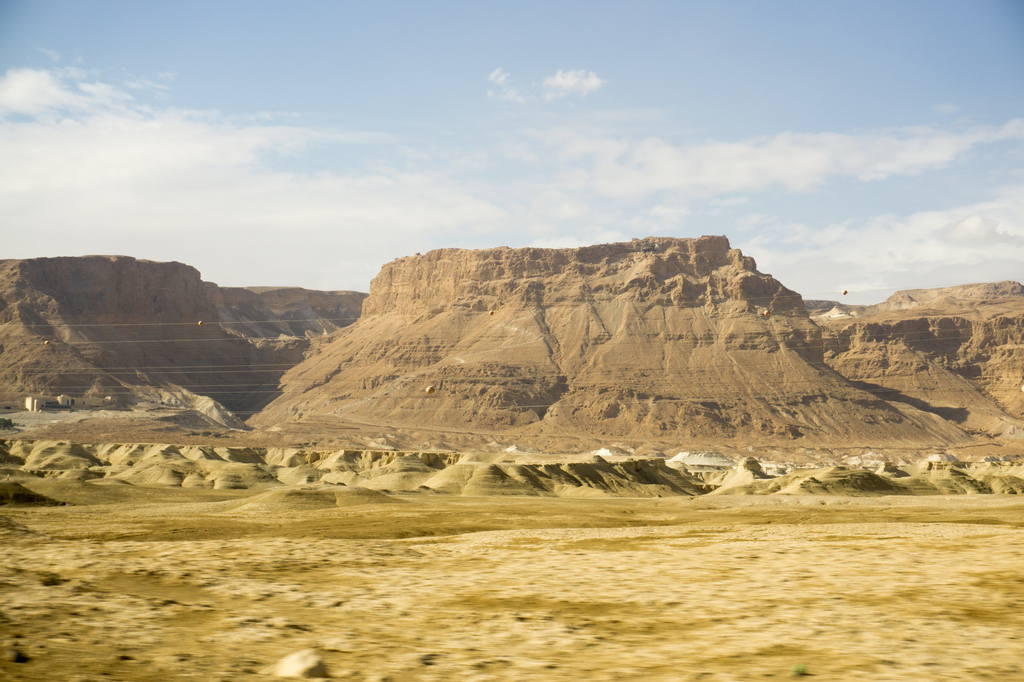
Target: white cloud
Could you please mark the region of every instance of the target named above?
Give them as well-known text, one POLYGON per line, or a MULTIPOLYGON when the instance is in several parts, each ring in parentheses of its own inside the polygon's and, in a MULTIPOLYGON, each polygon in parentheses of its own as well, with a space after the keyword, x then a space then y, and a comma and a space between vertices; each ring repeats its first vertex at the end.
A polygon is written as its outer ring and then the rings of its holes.
POLYGON ((133 90, 148 90, 157 91, 162 93, 166 92, 170 89, 168 85, 156 82, 150 79, 146 79, 131 79, 123 81, 122 85, 127 88, 133 90))
POLYGON ((1015 233, 1007 230, 996 218, 986 212, 972 214, 949 225, 945 232, 946 238, 952 242, 971 245, 986 244, 990 246, 1003 245, 1019 245, 1024 244, 1024 233, 1019 230, 1015 233))
POLYGON ((81 69, 71 67, 47 70, 29 69, 10 69, 0 77, 0 120, 11 115, 34 117, 42 117, 68 114, 77 115, 104 112, 132 113, 142 109, 133 103, 135 98, 123 88, 106 82, 85 80, 89 75, 81 69))
POLYGON ((571 94, 586 95, 596 91, 604 86, 606 82, 591 71, 581 70, 558 70, 556 73, 545 78, 543 84, 546 99, 555 99, 571 94))
POLYGON ((719 207, 731 207, 743 205, 749 203, 750 199, 748 196, 735 195, 733 196, 725 196, 713 199, 708 203, 712 206, 719 207))
POLYGON ((65 88, 54 72, 44 70, 26 69, 10 69, 0 79, 0 114, 15 114, 31 116, 59 109, 72 108, 81 108, 86 99, 65 88))
POLYGON ((761 215, 753 219, 759 235, 738 244, 757 257, 760 265, 774 272, 788 285, 810 298, 836 298, 839 290, 850 289, 850 302, 865 303, 877 302, 896 289, 946 286, 964 283, 1021 278, 1020 262, 1024 262, 1024 185, 1002 189, 990 200, 942 210, 923 211, 905 215, 884 215, 861 222, 846 221, 819 228, 790 223, 761 215))
POLYGON ((693 196, 714 196, 777 188, 805 192, 833 177, 849 177, 872 182, 899 175, 911 175, 945 166, 977 145, 1024 138, 1024 119, 1014 119, 1001 126, 981 126, 954 132, 930 128, 913 128, 875 131, 858 134, 824 133, 783 133, 740 141, 679 144, 654 137, 638 140, 586 134, 575 130, 546 131, 536 135, 554 149, 563 163, 585 171, 577 176, 578 182, 607 197, 640 198, 660 192, 679 192, 693 196))
POLYGON ((60 53, 54 50, 46 48, 41 47, 37 47, 36 50, 47 57, 53 62, 58 62, 62 59, 60 53))
POLYGON ((196 265, 212 279, 227 284, 264 283, 363 289, 382 263, 412 250, 444 244, 487 231, 505 220, 504 210, 439 172, 398 170, 377 162, 370 170, 290 172, 274 167, 272 160, 318 150, 327 144, 388 143, 387 136, 370 133, 324 130, 299 126, 231 121, 213 112, 190 112, 139 104, 125 91, 105 83, 75 81, 56 73, 19 70, 0 77, 0 107, 19 116, 0 119, 0 213, 9 227, 3 248, 7 257, 116 252, 162 260, 177 260, 196 265))
POLYGON ((488 89, 487 94, 490 97, 516 103, 526 103, 526 97, 516 88, 511 85, 511 74, 500 67, 496 67, 488 76, 488 81, 495 85, 495 88, 488 89))
MULTIPOLYGON (((583 70, 567 71, 559 70, 554 74, 545 78, 542 84, 544 99, 551 100, 571 94, 586 95, 599 89, 606 83, 593 72, 583 70)), ((500 66, 489 72, 487 79, 494 86, 487 90, 487 96, 494 98, 517 103, 524 103, 538 96, 534 94, 525 94, 517 87, 513 83, 511 74, 500 66)))
MULTIPOLYGON (((959 209, 884 216, 854 224, 837 215, 832 225, 812 228, 776 218, 771 196, 808 191, 835 177, 871 183, 945 167, 981 145, 1024 139, 1024 120, 989 126, 871 130, 855 133, 791 132, 746 139, 681 142, 676 139, 628 136, 637 126, 576 117, 573 128, 505 133, 467 149, 399 140, 383 133, 326 129, 305 124, 300 112, 255 112, 230 118, 213 111, 185 111, 163 104, 171 78, 117 80, 81 70, 58 68, 47 70, 14 69, 0 75, 0 207, 6 226, 4 253, 9 257, 107 252, 191 263, 224 284, 280 284, 363 289, 383 262, 408 253, 441 246, 577 245, 657 234, 685 236, 741 230, 759 236, 738 243, 787 283, 813 298, 846 288, 856 292, 1018 276, 1024 256, 1024 185, 959 209), (331 145, 375 145, 337 154, 331 145), (309 156, 319 170, 286 170, 305 168, 309 156)), ((508 96, 514 77, 500 67, 487 76, 494 97, 508 96)))
POLYGON ((488 80, 497 85, 503 85, 509 80, 510 74, 500 67, 496 67, 488 76, 488 80))

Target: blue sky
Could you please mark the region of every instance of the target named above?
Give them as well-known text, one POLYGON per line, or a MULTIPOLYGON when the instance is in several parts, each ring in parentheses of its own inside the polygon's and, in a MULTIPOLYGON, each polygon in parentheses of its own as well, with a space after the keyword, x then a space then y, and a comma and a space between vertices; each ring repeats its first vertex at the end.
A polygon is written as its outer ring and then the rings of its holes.
POLYGON ((503 3, 411 2, 0 2, 0 159, 0 210, 5 215, 7 257, 115 253, 191 263, 216 283, 365 289, 382 262, 438 247, 566 246, 652 235, 726 234, 766 270, 810 298, 832 297, 849 288, 851 302, 875 302, 895 289, 1021 277, 1024 258, 1024 2, 971 0, 955 2, 618 2, 503 3))

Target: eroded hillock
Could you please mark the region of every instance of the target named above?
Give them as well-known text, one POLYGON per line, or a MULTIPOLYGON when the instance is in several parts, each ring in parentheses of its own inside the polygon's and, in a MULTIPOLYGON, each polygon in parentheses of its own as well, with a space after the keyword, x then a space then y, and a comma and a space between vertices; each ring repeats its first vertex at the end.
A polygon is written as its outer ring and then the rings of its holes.
MULTIPOLYGON (((382 496, 368 491, 417 492, 472 496, 517 495, 557 497, 588 497, 601 496, 652 497, 700 495, 709 489, 703 482, 684 471, 673 470, 661 460, 640 460, 609 462, 599 458, 589 461, 497 461, 449 452, 417 452, 354 450, 307 450, 295 448, 249 448, 136 443, 83 444, 66 441, 0 440, 0 451, 7 455, 7 464, 0 472, 0 477, 25 479, 42 478, 69 481, 91 481, 97 485, 130 485, 233 490, 325 486, 334 492, 302 498, 317 504, 337 493, 337 505, 378 502, 382 496)), ((283 492, 260 499, 282 500, 291 494, 283 492)))

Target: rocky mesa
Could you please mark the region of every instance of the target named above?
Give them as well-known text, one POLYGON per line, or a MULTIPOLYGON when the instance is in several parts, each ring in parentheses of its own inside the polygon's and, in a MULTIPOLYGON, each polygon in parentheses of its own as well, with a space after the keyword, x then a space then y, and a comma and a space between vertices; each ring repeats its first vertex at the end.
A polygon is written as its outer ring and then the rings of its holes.
POLYGON ((230 420, 216 402, 243 416, 257 409, 270 398, 283 371, 300 360, 312 337, 335 330, 357 317, 364 295, 356 292, 315 292, 299 289, 258 289, 222 288, 202 280, 197 269, 177 262, 155 262, 120 256, 89 256, 0 261, 0 390, 6 402, 20 401, 26 393, 54 396, 65 392, 81 402, 124 407, 143 402, 197 409, 230 420))
POLYGON ((996 282, 932 289, 895 292, 887 301, 873 306, 861 306, 839 315, 836 308, 813 317, 824 329, 826 363, 852 381, 893 401, 908 404, 940 416, 977 435, 1018 439, 1024 436, 1024 298, 1024 287, 1018 282, 996 282))
POLYGON ((719 235, 694 239, 652 238, 570 249, 442 249, 388 263, 373 281, 359 321, 341 331, 282 377, 281 395, 251 420, 256 426, 326 431, 339 424, 546 437, 648 439, 743 443, 832 443, 897 446, 962 443, 969 438, 957 424, 936 413, 848 380, 827 363, 821 328, 811 320, 800 296, 757 268, 755 263, 719 235))

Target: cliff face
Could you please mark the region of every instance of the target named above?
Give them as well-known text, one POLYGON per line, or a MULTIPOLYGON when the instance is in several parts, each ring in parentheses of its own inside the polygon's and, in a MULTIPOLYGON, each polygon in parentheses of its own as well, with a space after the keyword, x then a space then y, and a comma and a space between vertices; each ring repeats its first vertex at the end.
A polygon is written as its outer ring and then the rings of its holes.
POLYGON ((267 287, 219 287, 209 283, 211 296, 216 307, 220 324, 230 332, 251 338, 258 337, 271 337, 280 335, 302 337, 308 334, 320 335, 332 332, 353 322, 359 317, 365 293, 349 291, 317 291, 294 287, 279 288, 267 287))
POLYGON ((374 280, 369 298, 354 292, 318 292, 295 288, 224 288, 202 281, 199 272, 187 265, 105 256, 0 261, 0 398, 9 405, 26 393, 67 394, 99 404, 162 404, 222 414, 206 395, 262 427, 286 426, 311 435, 342 425, 485 437, 656 440, 701 443, 908 447, 963 445, 976 435, 1020 438, 1024 430, 1024 286, 1011 282, 900 292, 876 306, 847 306, 842 318, 828 302, 815 303, 813 319, 800 296, 766 274, 720 236, 695 239, 649 239, 572 249, 440 250, 388 263, 374 280))
POLYGON ((316 317, 346 317, 338 312, 354 304, 348 292, 309 292, 303 301, 303 289, 283 297, 257 291, 241 302, 238 293, 202 281, 198 271, 184 264, 153 262, 118 256, 93 256, 0 261, 0 391, 11 401, 27 391, 49 395, 60 393, 95 399, 111 396, 116 404, 130 404, 152 393, 143 387, 172 388, 178 402, 190 393, 209 396, 236 411, 251 411, 267 401, 284 369, 299 361, 309 344, 304 333, 314 327, 318 333, 335 329, 338 322, 322 328, 303 322, 253 325, 239 322, 246 319, 272 320, 291 314, 304 321, 316 317))
POLYGON ((1014 281, 937 289, 898 292, 882 304, 865 307, 858 318, 816 318, 825 328, 826 362, 846 377, 874 388, 894 401, 900 401, 940 415, 970 431, 990 435, 1024 438, 1024 286, 1014 281))
POLYGON ((996 305, 1000 302, 1024 297, 1024 285, 1015 281, 1003 281, 1001 282, 968 284, 941 288, 904 290, 896 292, 884 302, 866 309, 866 314, 881 313, 892 313, 898 311, 919 309, 948 310, 964 311, 979 305, 985 307, 996 305))
POLYGON ((763 273, 722 236, 693 239, 650 239, 573 249, 440 250, 391 262, 374 280, 360 320, 282 377, 282 395, 252 420, 263 427, 291 422, 324 424, 334 420, 401 427, 583 437, 672 438, 782 442, 910 443, 960 442, 966 438, 959 428, 938 416, 857 388, 824 364, 821 329, 810 320, 799 295, 763 273))

